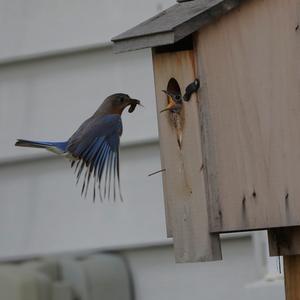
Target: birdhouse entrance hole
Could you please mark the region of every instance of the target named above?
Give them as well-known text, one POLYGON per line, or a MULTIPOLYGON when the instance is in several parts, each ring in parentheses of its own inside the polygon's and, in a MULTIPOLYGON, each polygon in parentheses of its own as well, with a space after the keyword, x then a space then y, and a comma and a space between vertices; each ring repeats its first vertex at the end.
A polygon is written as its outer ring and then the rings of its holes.
POLYGON ((179 85, 176 79, 172 77, 169 81, 167 87, 167 91, 173 94, 180 95, 181 95, 181 90, 179 85))
POLYGON ((168 112, 168 117, 170 124, 171 127, 176 131, 177 143, 179 147, 180 148, 181 148, 182 138, 182 132, 184 124, 184 115, 182 103, 182 100, 178 100, 175 99, 175 97, 179 97, 179 99, 181 99, 181 90, 179 85, 176 79, 172 77, 169 81, 167 87, 167 93, 170 95, 167 95, 167 107, 171 105, 173 105, 174 101, 178 101, 179 101, 177 105, 175 103, 175 107, 179 106, 173 110, 171 110, 168 112))

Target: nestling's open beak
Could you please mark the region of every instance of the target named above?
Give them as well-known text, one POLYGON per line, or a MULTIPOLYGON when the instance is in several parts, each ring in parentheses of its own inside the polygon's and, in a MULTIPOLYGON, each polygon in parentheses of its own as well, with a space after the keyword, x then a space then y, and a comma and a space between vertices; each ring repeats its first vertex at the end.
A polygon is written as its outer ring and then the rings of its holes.
POLYGON ((140 101, 140 100, 130 98, 130 104, 129 104, 130 106, 128 110, 129 113, 132 113, 135 109, 137 105, 142 106, 143 106, 140 101))
POLYGON ((163 91, 168 97, 168 105, 162 110, 159 112, 161 113, 165 111, 174 109, 176 105, 176 102, 174 101, 172 96, 168 91, 164 90, 163 91))

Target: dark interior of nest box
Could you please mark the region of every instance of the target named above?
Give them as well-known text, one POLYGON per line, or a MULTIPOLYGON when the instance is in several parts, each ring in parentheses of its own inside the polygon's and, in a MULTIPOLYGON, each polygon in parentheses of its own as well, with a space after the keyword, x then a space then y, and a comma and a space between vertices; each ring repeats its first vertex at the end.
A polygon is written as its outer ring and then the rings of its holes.
POLYGON ((167 91, 168 91, 172 93, 177 95, 181 95, 181 92, 180 87, 176 79, 172 77, 169 81, 167 87, 167 91))
POLYGON ((155 50, 156 53, 158 53, 173 52, 189 50, 193 50, 193 35, 190 35, 186 37, 173 44, 161 46, 156 47, 155 50))

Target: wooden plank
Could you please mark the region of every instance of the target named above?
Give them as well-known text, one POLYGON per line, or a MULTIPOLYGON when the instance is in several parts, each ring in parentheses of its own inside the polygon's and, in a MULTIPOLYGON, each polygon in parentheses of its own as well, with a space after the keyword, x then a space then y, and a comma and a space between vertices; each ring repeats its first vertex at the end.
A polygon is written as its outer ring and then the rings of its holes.
POLYGON ((216 23, 208 26, 198 33, 197 46, 198 65, 200 66, 202 87, 200 94, 203 98, 205 113, 201 120, 205 135, 205 157, 207 161, 208 185, 212 232, 226 232, 300 225, 300 186, 299 182, 300 166, 300 83, 300 53, 299 22, 300 0, 283 1, 279 0, 254 0, 245 2, 240 8, 225 16, 216 23))
POLYGON ((180 118, 174 123, 172 113, 168 112, 163 113, 159 113, 166 105, 167 100, 165 95, 161 90, 166 89, 169 79, 173 77, 177 80, 182 90, 197 77, 194 62, 193 51, 182 51, 178 52, 153 54, 153 59, 160 141, 162 168, 167 169, 163 174, 164 191, 167 222, 167 227, 174 237, 175 256, 177 262, 187 262, 216 260, 221 259, 220 243, 218 234, 210 235, 209 230, 207 203, 204 182, 201 148, 199 116, 199 104, 196 95, 193 95, 190 101, 185 103, 180 118), (181 139, 181 143, 179 147, 178 139, 181 139), (179 130, 181 138, 178 135, 179 130))
POLYGON ((269 250, 270 256, 294 255, 296 255, 300 254, 300 227, 295 226, 297 227, 276 228, 268 230, 269 250))
POLYGON ((300 278, 300 255, 293 255, 291 256, 284 256, 284 266, 285 284, 285 288, 286 300, 300 300, 300 284, 299 286, 300 278))
POLYGON ((174 5, 131 29, 111 39, 114 43, 114 52, 121 52, 169 44, 171 44, 185 37, 230 11, 246 0, 211 0, 205 1, 197 0, 174 5))

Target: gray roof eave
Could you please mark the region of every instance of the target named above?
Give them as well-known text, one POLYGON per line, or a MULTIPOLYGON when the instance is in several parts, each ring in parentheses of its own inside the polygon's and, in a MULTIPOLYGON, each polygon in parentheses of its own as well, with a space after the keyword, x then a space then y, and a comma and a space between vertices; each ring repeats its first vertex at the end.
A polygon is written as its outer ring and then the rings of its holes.
POLYGON ((122 52, 140 49, 172 44, 198 30, 207 24, 212 22, 217 18, 232 10, 245 0, 192 0, 194 1, 185 2, 177 4, 171 7, 157 15, 149 19, 129 30, 113 38, 114 46, 114 52, 122 52))

